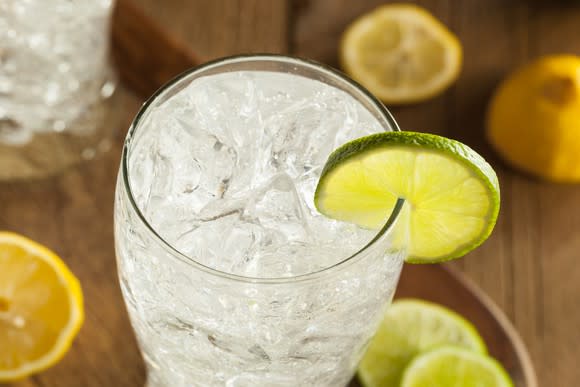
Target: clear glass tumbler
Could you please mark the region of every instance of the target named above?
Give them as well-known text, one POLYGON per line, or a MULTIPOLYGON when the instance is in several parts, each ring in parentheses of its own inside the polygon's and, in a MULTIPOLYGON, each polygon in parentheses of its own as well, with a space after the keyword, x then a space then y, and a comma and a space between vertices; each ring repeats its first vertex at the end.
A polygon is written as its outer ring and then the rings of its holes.
POLYGON ((405 254, 405 227, 400 215, 404 200, 399 200, 380 231, 363 230, 351 224, 334 221, 319 214, 313 204, 314 190, 325 161, 334 147, 356 137, 383 130, 399 130, 386 108, 359 85, 338 72, 320 64, 285 56, 254 55, 225 58, 191 70, 168 83, 146 102, 132 124, 125 143, 117 185, 115 207, 115 241, 121 289, 147 366, 149 386, 347 386, 395 291, 405 254))
POLYGON ((83 159, 90 159, 110 146, 109 140, 117 118, 111 108, 113 97, 117 97, 115 80, 109 64, 109 30, 114 0, 82 0, 78 1, 62 0, 1 0, 0 5, 0 180, 44 177, 83 159))

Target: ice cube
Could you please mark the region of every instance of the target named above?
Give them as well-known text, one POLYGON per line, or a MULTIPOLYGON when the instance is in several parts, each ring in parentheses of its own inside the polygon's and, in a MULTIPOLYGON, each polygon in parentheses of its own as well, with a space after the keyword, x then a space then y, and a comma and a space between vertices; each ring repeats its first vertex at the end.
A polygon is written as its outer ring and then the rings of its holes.
POLYGON ((54 0, 50 2, 38 0, 21 1, 17 0, 3 0, 0 4, 0 96, 0 102, 9 114, 11 119, 32 134, 50 131, 54 122, 67 122, 66 131, 76 134, 95 131, 94 122, 84 122, 84 116, 96 114, 100 100, 111 96, 101 96, 99 91, 103 83, 111 79, 108 67, 108 18, 112 8, 111 0, 96 1, 83 6, 67 0, 54 0))
MULTIPOLYGON (((157 132, 153 140, 148 145, 152 154, 152 169, 149 173, 153 174, 143 206, 147 217, 152 219, 154 224, 158 224, 164 220, 169 220, 174 223, 190 218, 210 202, 223 197, 233 173, 238 153, 231 147, 225 144, 215 135, 204 130, 192 120, 196 113, 182 106, 181 113, 192 114, 169 114, 163 107, 147 119, 146 124, 155 127, 157 132)), ((147 166, 143 166, 137 169, 143 170, 147 166)))
POLYGON ((314 191, 323 164, 337 142, 376 129, 373 118, 341 91, 309 80, 304 83, 301 78, 286 74, 249 71, 208 76, 197 79, 161 103, 142 124, 147 132, 141 136, 153 139, 135 146, 153 155, 140 161, 134 156, 136 175, 144 182, 138 195, 146 210, 146 216, 163 237, 184 253, 206 265, 236 274, 259 277, 271 277, 303 274, 331 265, 355 252, 367 243, 375 233, 358 230, 356 226, 334 221, 320 215, 313 204, 314 191))
POLYGON ((250 203, 244 212, 244 217, 254 219, 265 228, 280 231, 284 234, 288 241, 298 240, 303 241, 309 240, 311 233, 305 215, 302 200, 295 187, 293 179, 287 173, 280 173, 276 175, 260 189, 256 190, 257 194, 252 199, 250 203))

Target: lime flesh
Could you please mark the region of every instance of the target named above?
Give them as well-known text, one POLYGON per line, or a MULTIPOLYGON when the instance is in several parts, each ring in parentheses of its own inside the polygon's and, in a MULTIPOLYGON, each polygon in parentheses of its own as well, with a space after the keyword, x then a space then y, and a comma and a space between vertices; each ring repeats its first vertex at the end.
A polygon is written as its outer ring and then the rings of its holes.
POLYGON ((414 357, 420 353, 444 345, 454 345, 479 353, 486 353, 486 348, 482 339, 471 323, 451 310, 435 304, 423 301, 411 299, 402 299, 394 302, 388 310, 359 367, 358 375, 363 385, 367 387, 394 387, 399 385, 404 370, 414 357))
POLYGON ((449 387, 453 386, 462 387, 513 387, 513 383, 507 373, 498 362, 488 356, 472 352, 461 348, 451 347, 442 347, 418 356, 414 359, 405 371, 400 387, 449 387))
POLYGON ((409 246, 408 263, 428 263, 444 261, 462 256, 481 244, 491 234, 499 211, 499 186, 497 176, 489 164, 473 150, 460 142, 431 134, 399 131, 380 133, 357 139, 341 146, 330 155, 322 172, 315 194, 315 204, 320 212, 331 218, 353 223, 365 228, 378 229, 383 225, 398 198, 404 198, 406 202, 405 211, 409 211, 408 222, 409 246))

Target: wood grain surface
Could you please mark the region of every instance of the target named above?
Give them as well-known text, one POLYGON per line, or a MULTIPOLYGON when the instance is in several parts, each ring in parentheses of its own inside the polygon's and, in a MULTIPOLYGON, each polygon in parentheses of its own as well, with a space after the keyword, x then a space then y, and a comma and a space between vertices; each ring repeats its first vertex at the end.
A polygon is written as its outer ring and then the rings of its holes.
MULTIPOLYGON (((501 78, 516 67, 539 55, 558 52, 580 53, 580 3, 572 1, 428 0, 417 2, 430 10, 458 35, 464 46, 464 67, 458 82, 442 96, 418 105, 391 109, 404 129, 439 133, 464 141, 489 158, 499 173, 502 192, 502 209, 496 230, 488 242, 464 259, 452 264, 485 290, 515 325, 532 354, 540 386, 576 386, 580 380, 580 306, 577 298, 580 288, 580 266, 576 263, 580 255, 580 186, 547 184, 513 171, 497 159, 483 138, 484 113, 491 93, 501 78)), ((86 322, 70 353, 55 367, 16 386, 141 386, 144 381, 144 373, 117 284, 113 246, 112 211, 114 186, 122 142, 127 128, 143 97, 129 95, 125 121, 115 134, 113 149, 94 161, 69 169, 55 179, 25 183, 0 183, 0 228, 19 232, 51 247, 63 257, 82 282, 86 298, 86 322)), ((169 60, 177 70, 192 58, 200 61, 241 52, 288 52, 336 65, 337 47, 341 31, 357 16, 383 2, 375 0, 164 0, 139 0, 141 9, 182 40, 192 54, 169 60)), ((154 76, 137 91, 144 94, 174 74, 163 73, 154 76)), ((159 53, 143 51, 140 59, 163 64, 169 59, 155 56, 159 53)), ((134 62, 133 69, 140 71, 142 62, 134 62)), ((131 74, 126 72, 123 78, 131 84, 131 74)))
MULTIPOLYGON (((461 1, 427 0, 415 2, 427 8, 457 34, 464 47, 464 60, 462 72, 456 84, 440 97, 414 106, 390 109, 403 129, 437 133, 463 141, 484 155, 498 172, 502 194, 500 217, 494 233, 484 245, 464 258, 451 264, 473 278, 501 308, 515 325, 530 350, 541 386, 566 386, 580 384, 580 368, 575 365, 580 357, 580 303, 576 298, 580 291, 580 266, 576 264, 580 254, 580 186, 544 183, 511 170, 496 157, 484 139, 483 131, 486 107, 491 94, 500 80, 517 67, 540 55, 564 52, 580 55, 580 3, 569 1, 533 1, 473 0, 461 1)), ((353 2, 346 0, 319 0, 306 2, 296 18, 293 46, 297 54, 334 64, 341 31, 357 16, 385 2, 376 0, 353 2)))

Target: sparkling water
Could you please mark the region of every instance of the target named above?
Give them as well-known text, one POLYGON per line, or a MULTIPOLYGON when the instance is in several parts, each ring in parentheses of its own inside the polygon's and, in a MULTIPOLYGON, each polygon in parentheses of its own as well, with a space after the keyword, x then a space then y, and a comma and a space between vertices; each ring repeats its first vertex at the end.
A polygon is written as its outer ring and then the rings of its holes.
POLYGON ((13 146, 22 146, 29 143, 36 134, 65 132, 84 136, 95 131, 99 124, 89 120, 83 120, 84 116, 93 115, 99 104, 113 94, 115 86, 111 79, 108 63, 109 22, 113 0, 0 0, 0 145, 13 146))
POLYGON ((393 248, 384 239, 345 263, 340 263, 363 248, 377 233, 321 216, 313 205, 314 191, 323 166, 331 150, 351 139, 384 130, 375 117, 348 93, 319 81, 292 74, 263 71, 238 71, 209 75, 180 83, 145 110, 127 148, 127 175, 121 174, 116 199, 116 243, 122 289, 148 367, 149 383, 155 386, 336 386, 347 384, 396 287, 404 252, 393 248), (126 177, 137 208, 157 234, 153 235, 130 204, 122 178, 126 177), (172 252, 160 239, 174 248, 172 252))

